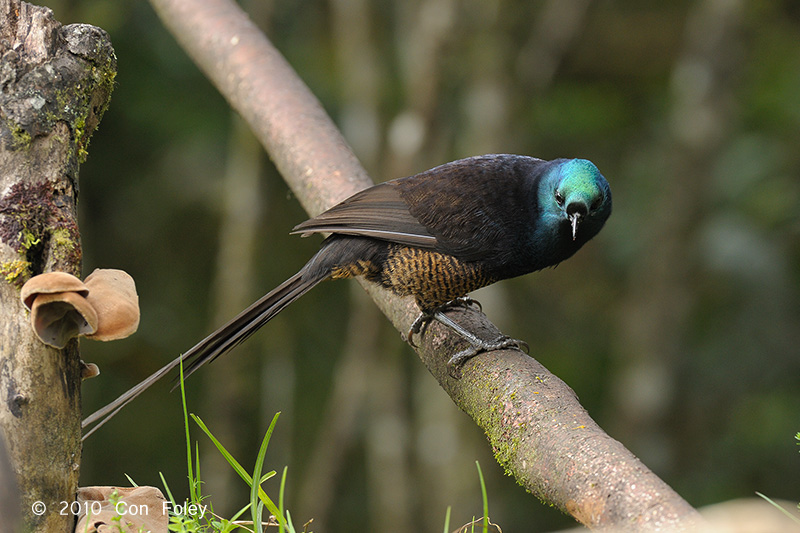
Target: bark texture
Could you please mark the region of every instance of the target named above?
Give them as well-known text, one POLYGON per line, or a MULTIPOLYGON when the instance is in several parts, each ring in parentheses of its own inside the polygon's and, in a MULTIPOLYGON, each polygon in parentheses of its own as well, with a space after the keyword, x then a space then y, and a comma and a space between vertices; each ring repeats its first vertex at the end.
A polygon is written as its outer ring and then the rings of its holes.
POLYGON ((63 271, 79 276, 81 268, 81 248, 77 220, 78 166, 85 159, 87 144, 108 103, 116 70, 116 59, 107 34, 98 28, 80 24, 61 26, 49 9, 14 0, 0 0, 0 275, 0 431, 4 434, 12 468, 16 476, 25 530, 45 532, 72 531, 75 517, 59 513, 59 502, 74 502, 80 465, 80 365, 77 342, 73 340, 63 351, 41 344, 30 328, 28 314, 19 299, 19 288, 32 276, 47 271, 63 271), (34 502, 43 502, 42 514, 31 512, 34 502))

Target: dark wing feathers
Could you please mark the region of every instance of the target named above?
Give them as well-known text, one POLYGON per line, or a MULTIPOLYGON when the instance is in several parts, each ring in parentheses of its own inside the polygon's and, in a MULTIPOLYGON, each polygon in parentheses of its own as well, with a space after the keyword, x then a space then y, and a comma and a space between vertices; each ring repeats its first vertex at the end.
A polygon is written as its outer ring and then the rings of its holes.
POLYGON ((530 157, 500 154, 467 158, 442 165, 413 176, 397 179, 363 190, 318 216, 296 226, 292 233, 309 234, 323 232, 366 236, 410 246, 432 249, 470 261, 508 252, 507 240, 513 226, 530 222, 531 197, 521 187, 543 161, 530 157))
POLYGON ((357 193, 346 200, 316 217, 297 225, 292 231, 293 235, 299 233, 305 236, 312 233, 329 232, 372 237, 411 246, 426 248, 436 248, 436 239, 409 211, 409 207, 399 194, 396 181, 391 181, 380 184, 357 193))

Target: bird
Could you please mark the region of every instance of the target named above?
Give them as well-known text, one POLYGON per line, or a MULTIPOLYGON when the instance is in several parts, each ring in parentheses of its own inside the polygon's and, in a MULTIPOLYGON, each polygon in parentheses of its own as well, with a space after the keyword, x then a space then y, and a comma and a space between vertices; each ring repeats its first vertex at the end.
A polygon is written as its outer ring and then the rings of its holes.
POLYGON ((103 423, 134 398, 182 362, 187 362, 185 378, 245 340, 297 299, 324 280, 362 277, 400 296, 412 296, 422 311, 405 338, 411 343, 427 322, 435 319, 454 330, 471 345, 448 360, 448 367, 457 368, 477 353, 521 344, 507 337, 489 340, 479 338, 443 313, 451 306, 469 304, 468 293, 486 285, 554 266, 568 258, 599 232, 611 214, 612 202, 609 183, 593 163, 585 159, 545 159, 513 154, 489 154, 456 160, 408 177, 397 178, 364 189, 319 215, 294 227, 291 233, 306 236, 321 233, 327 234, 318 251, 299 271, 173 361, 82 422, 85 427, 104 417, 103 423))

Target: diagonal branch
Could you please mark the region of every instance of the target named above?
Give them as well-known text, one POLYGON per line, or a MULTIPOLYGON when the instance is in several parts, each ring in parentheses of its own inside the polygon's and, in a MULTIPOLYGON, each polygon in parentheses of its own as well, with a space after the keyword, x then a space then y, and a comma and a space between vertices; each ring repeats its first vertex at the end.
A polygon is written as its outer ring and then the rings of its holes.
MULTIPOLYGON (((497 351, 477 356, 466 364, 461 380, 450 378, 445 363, 463 341, 434 322, 421 340, 418 355, 451 398, 485 430, 499 462, 518 482, 539 498, 573 515, 579 522, 594 528, 623 528, 645 530, 685 528, 699 520, 696 511, 625 448, 602 431, 581 406, 572 389, 533 359, 516 350, 497 351)), ((313 216, 357 191, 373 184, 315 97, 280 54, 232 0, 151 0, 162 21, 235 109, 247 121, 306 210, 313 216)), ((371 284, 364 287, 399 331, 406 332, 418 311, 409 298, 401 299, 371 284)), ((458 321, 487 339, 500 333, 483 315, 473 310, 459 311, 458 321)))

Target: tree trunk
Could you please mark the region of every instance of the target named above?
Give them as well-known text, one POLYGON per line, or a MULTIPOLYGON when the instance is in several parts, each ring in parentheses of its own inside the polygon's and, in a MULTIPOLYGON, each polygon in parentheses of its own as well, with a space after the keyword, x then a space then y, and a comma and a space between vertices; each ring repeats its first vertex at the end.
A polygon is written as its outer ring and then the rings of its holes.
POLYGON ((81 250, 77 219, 78 166, 85 159, 88 142, 108 103, 116 70, 116 59, 106 32, 88 25, 60 26, 49 9, 14 0, 0 0, 0 179, 0 322, 0 431, 4 434, 12 467, 17 480, 24 530, 45 532, 72 531, 75 516, 61 512, 61 502, 73 502, 77 489, 81 447, 80 416, 80 364, 77 341, 71 341, 63 351, 51 348, 39 341, 30 328, 28 314, 19 299, 19 287, 32 276, 47 271, 63 271, 79 276, 81 267, 81 250))

